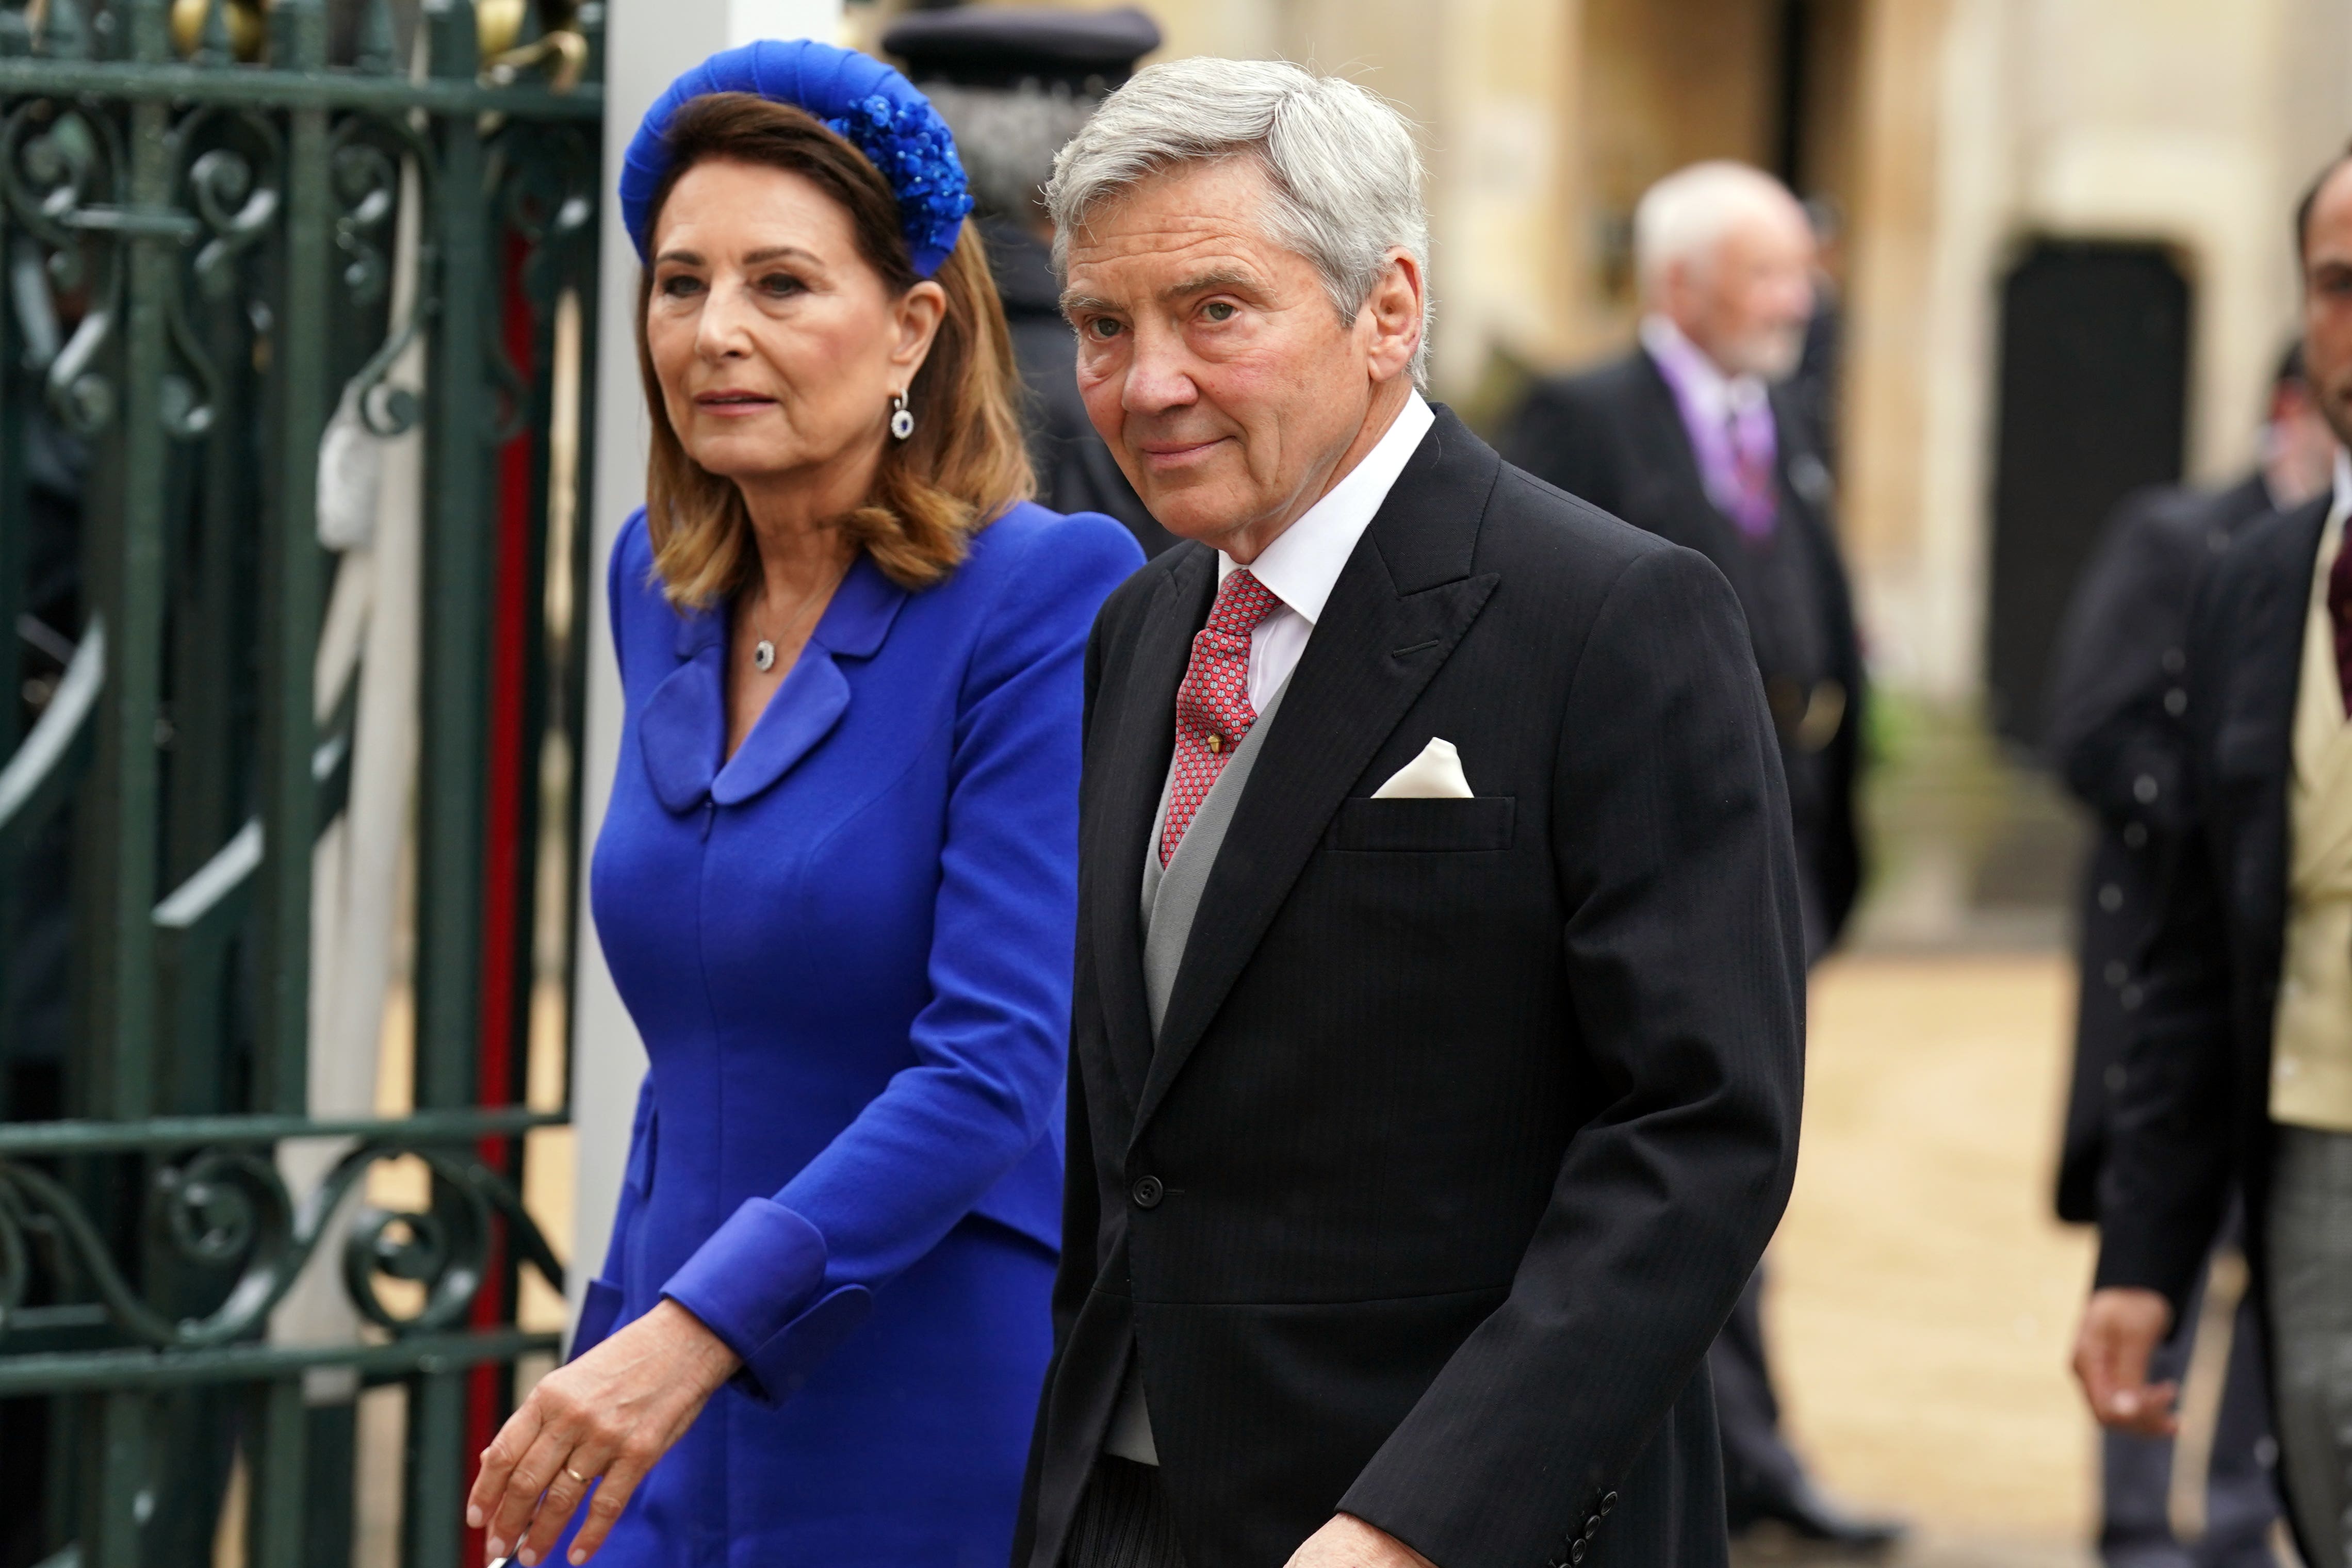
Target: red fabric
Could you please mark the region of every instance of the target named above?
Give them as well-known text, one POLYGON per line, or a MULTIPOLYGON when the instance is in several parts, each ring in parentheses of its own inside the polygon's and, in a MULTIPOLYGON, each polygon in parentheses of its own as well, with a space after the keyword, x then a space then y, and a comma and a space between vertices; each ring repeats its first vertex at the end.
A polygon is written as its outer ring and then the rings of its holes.
POLYGON ((2333 628, 2335 656, 2347 717, 2352 720, 2352 551, 2339 547, 2329 574, 2326 603, 2333 628))
POLYGON ((1283 604, 1246 569, 1236 569, 1223 580, 1204 628, 1194 637, 1191 660, 1176 701, 1173 778, 1159 850, 1160 864, 1166 867, 1199 807, 1232 754, 1257 719, 1247 689, 1252 629, 1283 604))

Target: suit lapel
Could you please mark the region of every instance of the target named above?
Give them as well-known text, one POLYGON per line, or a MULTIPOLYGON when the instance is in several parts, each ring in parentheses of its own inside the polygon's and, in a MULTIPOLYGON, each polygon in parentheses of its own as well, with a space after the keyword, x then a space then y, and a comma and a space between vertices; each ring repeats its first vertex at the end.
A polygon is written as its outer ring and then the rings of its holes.
POLYGON ((1142 968, 1140 907, 1143 858, 1172 752, 1174 701, 1190 658, 1192 637, 1206 619, 1216 580, 1214 551, 1189 543, 1173 553, 1170 568, 1145 610, 1118 699, 1102 806, 1087 855, 1093 936, 1114 1073, 1130 1108, 1139 1102, 1153 1047, 1142 968))
MULTIPOLYGON (((1348 792, 1475 620, 1499 578, 1470 575, 1478 527, 1501 462, 1444 408, 1344 567, 1297 668, 1205 887, 1146 1078, 1136 1122, 1139 1136, 1244 969, 1348 792)), ((1126 879, 1129 905, 1139 896, 1139 879, 1126 879)), ((1172 681, 1158 711, 1172 711, 1172 681)), ((1140 862, 1139 837, 1129 859, 1140 862)), ((1161 770, 1172 742, 1160 748, 1161 770)))
POLYGON ((2215 764, 2223 794, 2235 799, 2221 808, 2240 822, 2249 850, 2259 838, 2266 847, 2240 864, 2254 875, 2237 890, 2260 901, 2251 914, 2252 929, 2276 934, 2282 928, 2290 864, 2289 795, 2294 771, 2294 731, 2307 611, 2316 550, 2327 510, 2324 498, 2288 525, 2248 546, 2278 552, 2251 580, 2217 712, 2215 764))

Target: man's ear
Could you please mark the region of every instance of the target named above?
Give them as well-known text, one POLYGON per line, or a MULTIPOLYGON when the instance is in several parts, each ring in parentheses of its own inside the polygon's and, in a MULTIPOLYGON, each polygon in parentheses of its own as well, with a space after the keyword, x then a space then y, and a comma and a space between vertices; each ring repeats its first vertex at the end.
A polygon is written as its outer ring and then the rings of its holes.
POLYGON ((1425 280, 1419 264, 1410 253, 1401 248, 1391 250, 1384 268, 1366 300, 1360 314, 1370 324, 1369 367, 1373 380, 1383 383, 1409 371, 1422 341, 1424 325, 1425 280))

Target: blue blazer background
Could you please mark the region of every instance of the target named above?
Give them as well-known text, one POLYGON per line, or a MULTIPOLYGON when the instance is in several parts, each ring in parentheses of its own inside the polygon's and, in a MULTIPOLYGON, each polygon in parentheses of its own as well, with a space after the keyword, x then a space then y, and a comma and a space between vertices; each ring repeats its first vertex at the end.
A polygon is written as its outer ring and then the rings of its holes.
MULTIPOLYGON (((614 1233, 574 1339, 575 1355, 668 1295, 688 1307, 745 1360, 744 1372, 657 1470, 757 1465, 763 1426, 729 1422, 726 1451, 691 1454, 724 1401, 784 1402, 816 1378, 874 1310, 877 1294, 971 1222, 1001 1226, 1000 1240, 1050 1256, 1060 1238, 1061 1112, 1072 967, 1082 657, 1097 605, 1141 560, 1125 528, 1097 514, 1063 517, 1024 502, 975 536, 968 561, 940 586, 909 595, 861 556, 814 630, 807 647, 733 759, 724 759, 725 609, 679 614, 655 584, 642 511, 623 529, 609 566, 612 621, 626 703, 614 788, 593 862, 591 900, 605 957, 650 1056, 614 1233)), ((930 1326, 883 1313, 857 1342, 856 1376, 887 1384, 893 1343, 993 1333, 942 1289, 930 1326)), ((877 1408, 874 1432, 829 1430, 819 1450, 843 1468, 922 1464, 877 1408)), ((774 1504, 826 1483, 796 1441, 792 1459, 763 1477, 774 1504)), ((760 1502, 741 1474, 705 1478, 749 1507, 760 1502)), ((943 1400, 989 1396, 977 1387, 937 1389, 943 1400)))

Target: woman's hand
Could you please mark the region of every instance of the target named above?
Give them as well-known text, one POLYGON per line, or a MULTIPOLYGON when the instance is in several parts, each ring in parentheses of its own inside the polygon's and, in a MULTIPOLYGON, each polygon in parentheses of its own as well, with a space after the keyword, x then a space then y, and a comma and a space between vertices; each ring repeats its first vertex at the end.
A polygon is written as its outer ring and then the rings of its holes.
POLYGON ((604 1478, 570 1554, 571 1563, 583 1563, 597 1551, 645 1474, 688 1428, 711 1394, 737 1371, 740 1360, 689 1311, 665 1299, 648 1313, 541 1381, 486 1450, 467 1503, 467 1525, 488 1530, 487 1550, 493 1562, 509 1552, 528 1568, 548 1553, 593 1482, 604 1478))

